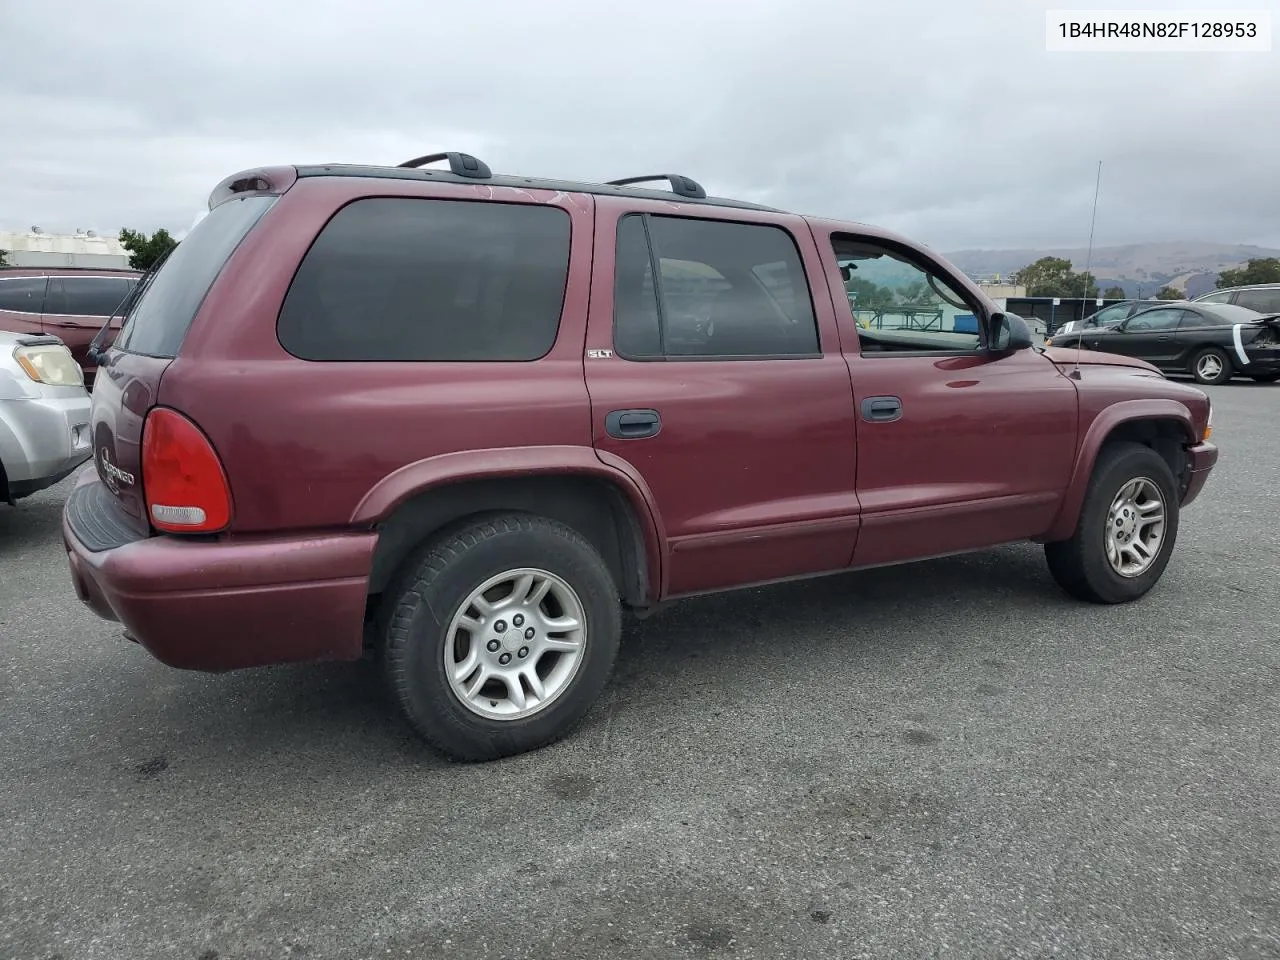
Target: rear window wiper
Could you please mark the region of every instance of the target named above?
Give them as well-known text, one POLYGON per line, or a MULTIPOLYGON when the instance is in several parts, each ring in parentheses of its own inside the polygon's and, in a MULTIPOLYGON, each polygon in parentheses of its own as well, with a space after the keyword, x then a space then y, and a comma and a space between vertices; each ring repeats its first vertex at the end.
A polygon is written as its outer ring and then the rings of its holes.
POLYGON ((147 269, 134 286, 115 307, 91 342, 87 352, 88 359, 95 364, 101 364, 105 356, 101 349, 103 339, 110 327, 111 322, 118 317, 125 318, 139 300, 175 247, 169 249, 147 269))

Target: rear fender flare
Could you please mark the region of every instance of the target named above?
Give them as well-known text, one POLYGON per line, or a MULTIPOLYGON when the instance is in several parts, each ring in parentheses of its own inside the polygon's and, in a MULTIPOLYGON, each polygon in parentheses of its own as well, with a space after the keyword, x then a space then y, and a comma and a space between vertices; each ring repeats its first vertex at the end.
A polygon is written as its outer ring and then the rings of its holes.
POLYGON ((1153 398, 1121 401, 1110 405, 1098 414, 1085 432, 1061 506, 1049 530, 1041 540, 1049 542, 1068 539, 1074 532, 1099 453, 1107 439, 1117 427, 1127 423, 1154 420, 1176 420, 1185 431, 1185 442, 1189 445, 1196 442, 1192 417, 1186 406, 1174 400, 1153 398))
POLYGON ((407 464, 382 479, 357 504, 349 522, 356 527, 370 527, 386 519, 403 503, 432 489, 468 481, 540 475, 575 475, 596 478, 610 483, 622 493, 634 512, 643 540, 646 556, 646 578, 650 588, 649 602, 656 603, 666 595, 665 530, 652 493, 640 475, 629 463, 614 455, 584 446, 558 445, 483 449, 448 453, 407 464))

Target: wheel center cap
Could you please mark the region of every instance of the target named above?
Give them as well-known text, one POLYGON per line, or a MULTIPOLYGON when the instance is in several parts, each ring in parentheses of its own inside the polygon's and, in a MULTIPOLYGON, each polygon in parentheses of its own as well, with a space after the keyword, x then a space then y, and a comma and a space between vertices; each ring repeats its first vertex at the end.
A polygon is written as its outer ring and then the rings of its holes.
POLYGON ((516 629, 509 629, 507 633, 500 638, 504 651, 515 653, 523 644, 523 635, 521 631, 516 629))

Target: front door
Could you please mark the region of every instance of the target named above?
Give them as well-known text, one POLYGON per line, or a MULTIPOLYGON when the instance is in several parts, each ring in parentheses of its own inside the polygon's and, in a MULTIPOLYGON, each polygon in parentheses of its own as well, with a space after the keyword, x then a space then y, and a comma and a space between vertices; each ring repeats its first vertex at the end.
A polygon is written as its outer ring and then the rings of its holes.
POLYGON ((599 197, 585 366, 596 450, 605 462, 619 462, 645 481, 657 506, 670 548, 664 563, 665 595, 672 596, 847 568, 855 544, 858 520, 853 397, 817 250, 802 219, 772 217, 764 224, 749 210, 689 205, 674 213, 669 203, 599 197))
POLYGON ((858 493, 863 517, 854 565, 874 565, 956 552, 1035 537, 1048 530, 1068 485, 1077 447, 1078 412, 1075 386, 1052 362, 1033 348, 1000 355, 985 348, 989 310, 974 286, 918 248, 872 236, 844 233, 835 225, 814 231, 823 253, 851 373, 858 418, 858 493))
POLYGON ((1100 341, 1099 349, 1144 360, 1163 368, 1173 366, 1179 352, 1177 329, 1186 311, 1172 307, 1143 310, 1123 323, 1108 336, 1100 341))

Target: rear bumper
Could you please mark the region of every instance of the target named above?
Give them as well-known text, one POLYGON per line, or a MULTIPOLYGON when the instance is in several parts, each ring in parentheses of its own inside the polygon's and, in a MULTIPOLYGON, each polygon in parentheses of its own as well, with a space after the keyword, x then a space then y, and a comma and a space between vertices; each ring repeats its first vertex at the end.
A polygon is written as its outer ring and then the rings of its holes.
POLYGON ((1188 484, 1181 501, 1181 506, 1186 507, 1198 497, 1218 459, 1218 448, 1210 442, 1202 442, 1187 449, 1190 462, 1188 484))
MULTIPOLYGON (((162 536, 140 538, 101 550, 91 549, 75 528, 82 524, 69 499, 62 526, 72 581, 78 598, 103 618, 120 622, 128 634, 160 661, 177 668, 208 671, 323 660, 353 660, 361 657, 369 569, 376 540, 376 534, 336 534, 201 541, 162 536)), ((97 479, 85 478, 71 496, 90 496, 97 479)))

